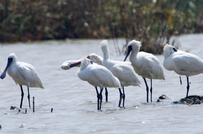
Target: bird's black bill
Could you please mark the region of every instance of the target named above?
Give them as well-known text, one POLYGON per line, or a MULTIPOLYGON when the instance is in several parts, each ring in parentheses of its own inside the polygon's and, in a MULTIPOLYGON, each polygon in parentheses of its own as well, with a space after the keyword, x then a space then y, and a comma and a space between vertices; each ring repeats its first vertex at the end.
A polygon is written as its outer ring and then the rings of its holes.
POLYGON ((70 68, 74 67, 82 63, 80 62, 75 62, 77 63, 73 63, 69 65, 70 68))
POLYGON ((125 59, 124 60, 125 62, 127 58, 132 50, 132 46, 128 46, 128 48, 125 59))
POLYGON ((1 75, 0 78, 3 79, 6 77, 6 72, 8 68, 12 62, 13 59, 12 58, 8 58, 7 66, 6 67, 4 71, 1 75))

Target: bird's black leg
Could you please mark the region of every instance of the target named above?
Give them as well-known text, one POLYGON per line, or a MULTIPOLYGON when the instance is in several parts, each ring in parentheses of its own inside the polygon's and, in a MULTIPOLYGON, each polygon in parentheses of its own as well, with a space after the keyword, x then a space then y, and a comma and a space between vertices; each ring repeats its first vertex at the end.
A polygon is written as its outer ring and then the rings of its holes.
POLYGON ((106 102, 108 102, 108 91, 106 87, 105 88, 105 92, 106 98, 106 102))
POLYGON ((187 90, 186 97, 188 97, 190 85, 188 84, 190 84, 189 81, 189 77, 187 77, 187 90))
POLYGON ((151 96, 150 95, 151 99, 151 103, 152 101, 152 80, 151 78, 151 83, 150 94, 151 96))
POLYGON ((22 108, 22 106, 24 94, 23 90, 22 85, 20 85, 21 91, 21 97, 20 108, 22 108))
POLYGON ((179 76, 180 82, 181 86, 182 85, 182 81, 181 76, 179 76))
POLYGON ((122 97, 123 99, 123 107, 124 109, 125 98, 125 94, 124 87, 122 87, 123 91, 122 97))
POLYGON ((29 86, 27 86, 28 94, 28 98, 29 108, 31 108, 30 101, 30 95, 29 90, 29 86))
POLYGON ((99 93, 97 89, 97 87, 95 87, 97 95, 97 110, 99 110, 99 93))
POLYGON ((100 106, 99 110, 101 110, 102 102, 102 96, 103 86, 100 90, 100 96, 99 94, 100 102, 100 106))
POLYGON ((120 97, 118 106, 119 108, 121 103, 122 97, 122 93, 120 87, 119 89, 120 97))
POLYGON ((146 87, 147 100, 148 103, 148 95, 149 89, 145 78, 143 77, 146 87))

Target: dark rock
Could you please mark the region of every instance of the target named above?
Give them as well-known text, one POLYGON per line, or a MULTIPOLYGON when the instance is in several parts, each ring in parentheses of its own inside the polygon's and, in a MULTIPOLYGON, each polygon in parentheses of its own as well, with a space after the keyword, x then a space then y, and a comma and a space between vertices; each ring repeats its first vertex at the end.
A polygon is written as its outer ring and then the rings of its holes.
POLYGON ((175 104, 185 104, 189 105, 200 104, 203 102, 203 96, 193 95, 189 96, 184 98, 182 98, 178 101, 172 102, 175 104))
POLYGON ((163 94, 163 95, 160 96, 159 99, 168 99, 168 97, 167 96, 163 94))
POLYGON ((165 100, 170 99, 164 94, 160 96, 157 100, 157 102, 161 102, 165 100))

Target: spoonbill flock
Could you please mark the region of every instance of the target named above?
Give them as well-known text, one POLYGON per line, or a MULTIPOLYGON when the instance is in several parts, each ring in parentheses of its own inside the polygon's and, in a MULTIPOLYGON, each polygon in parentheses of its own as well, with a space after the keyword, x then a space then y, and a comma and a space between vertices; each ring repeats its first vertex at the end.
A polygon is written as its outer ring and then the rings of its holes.
MULTIPOLYGON (((77 75, 80 79, 87 82, 95 87, 97 96, 97 110, 101 111, 102 103, 102 92, 105 87, 106 102, 108 99, 108 93, 107 88, 118 88, 119 94, 119 98, 118 107, 125 107, 125 94, 124 87, 131 86, 142 86, 139 77, 140 76, 142 77, 146 86, 146 101, 149 102, 149 91, 150 93, 150 102, 152 102, 152 79, 158 79, 165 80, 163 69, 157 57, 152 54, 145 52, 140 51, 141 41, 133 40, 128 43, 126 57, 125 55, 124 61, 120 61, 112 60, 109 53, 107 40, 103 40, 100 47, 103 54, 103 58, 96 54, 92 53, 87 56, 77 60, 69 60, 62 63, 61 69, 68 70, 74 67, 79 67, 77 75), (150 79, 150 90, 149 88, 146 79, 150 79), (125 62, 128 57, 130 62, 125 62), (100 90, 97 89, 100 88, 100 90)), ((178 75, 182 75, 186 76, 187 80, 187 87, 186 97, 188 97, 190 86, 189 77, 197 74, 203 73, 203 61, 196 55, 178 50, 173 46, 166 44, 163 50, 164 54, 164 58, 163 65, 165 69, 176 72, 178 75)), ((28 100, 29 108, 31 108, 30 99, 30 93, 29 88, 32 87, 40 88, 44 88, 41 80, 37 72, 34 67, 30 64, 23 62, 17 62, 17 56, 12 52, 8 57, 7 64, 4 71, 0 70, 0 78, 3 79, 6 77, 6 72, 20 87, 21 91, 21 95, 20 108, 22 108, 23 101, 24 95, 23 86, 27 86, 28 96, 27 95, 28 100)))

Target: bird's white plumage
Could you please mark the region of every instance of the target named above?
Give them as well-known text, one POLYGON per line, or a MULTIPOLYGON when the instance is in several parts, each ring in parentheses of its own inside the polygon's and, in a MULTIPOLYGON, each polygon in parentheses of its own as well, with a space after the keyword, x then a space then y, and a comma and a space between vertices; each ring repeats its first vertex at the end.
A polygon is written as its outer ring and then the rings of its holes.
POLYGON ((107 44, 108 46, 108 44, 107 40, 103 40, 101 43, 101 47, 103 54, 103 62, 102 64, 112 72, 114 76, 116 76, 119 80, 122 86, 122 87, 127 86, 133 85, 134 86, 141 86, 141 83, 138 77, 138 76, 133 69, 133 67, 128 63, 122 62, 124 61, 119 61, 111 60, 109 54, 107 44))
POLYGON ((130 58, 129 59, 132 64, 132 65, 134 69, 137 74, 143 77, 146 87, 147 98, 147 102, 148 102, 148 98, 149 90, 147 83, 146 78, 149 78, 151 82, 151 86, 150 91, 151 95, 151 103, 152 101, 152 79, 165 79, 164 73, 160 63, 157 57, 152 54, 144 52, 140 52, 141 42, 134 40, 133 40, 128 43, 128 50, 126 56, 124 60, 125 61, 130 54, 130 58))
POLYGON ((42 84, 41 80, 37 72, 34 67, 30 64, 22 62, 17 62, 17 58, 15 54, 13 53, 11 53, 8 57, 13 59, 11 64, 10 65, 7 70, 7 72, 12 78, 16 83, 17 84, 21 85, 25 85, 29 87, 37 87, 44 88, 42 84))
POLYGON ((132 51, 129 59, 132 64, 132 65, 137 73, 139 75, 145 78, 154 79, 165 79, 164 73, 160 63, 157 57, 152 54, 144 52, 139 52, 141 45, 141 43, 139 41, 133 40, 130 42, 129 42, 128 46, 132 45, 132 51))
POLYGON ((117 88, 121 87, 119 80, 114 76, 113 75, 108 69, 103 66, 96 64, 92 64, 89 62, 91 61, 86 58, 85 58, 81 61, 81 65, 79 70, 78 71, 78 77, 82 80, 86 81, 92 85, 96 87, 99 86, 100 88, 107 87, 117 87, 117 88))
POLYGON ((102 65, 103 59, 102 57, 94 53, 92 53, 88 55, 88 57, 91 61, 100 65, 102 65))
POLYGON ((164 48, 164 64, 163 62, 164 67, 168 70, 174 70, 177 74, 182 75, 188 76, 196 75, 200 73, 203 73, 203 61, 197 56, 193 54, 181 51, 182 50, 175 50, 175 48, 174 47, 170 45, 166 45, 164 48))
POLYGON ((5 69, 3 73, 0 76, 1 79, 4 79, 6 76, 6 72, 10 75, 17 85, 18 83, 21 89, 21 99, 20 108, 22 108, 22 105, 24 96, 23 87, 21 86, 25 85, 27 86, 28 96, 29 108, 31 108, 30 98, 29 87, 37 87, 44 88, 42 84, 41 80, 37 72, 34 67, 30 64, 22 62, 17 62, 17 56, 13 53, 11 53, 8 58, 7 64, 5 69))

